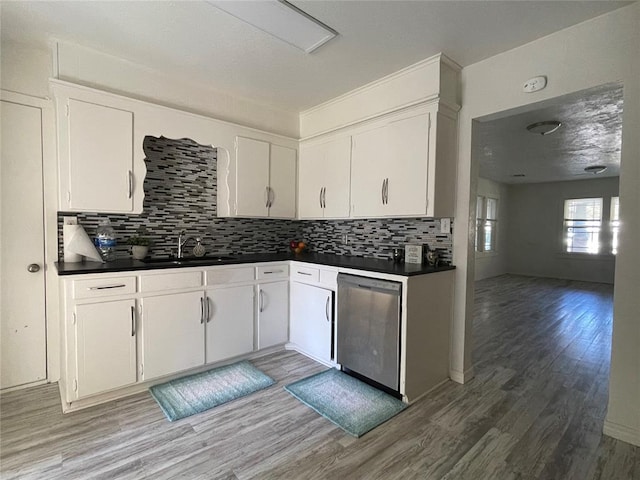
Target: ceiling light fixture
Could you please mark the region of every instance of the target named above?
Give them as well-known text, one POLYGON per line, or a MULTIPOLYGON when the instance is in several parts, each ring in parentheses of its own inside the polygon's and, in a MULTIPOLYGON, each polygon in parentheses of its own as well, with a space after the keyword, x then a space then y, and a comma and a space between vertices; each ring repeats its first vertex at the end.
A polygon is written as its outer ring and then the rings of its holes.
POLYGON ((602 165, 598 165, 594 166, 589 166, 585 168, 584 169, 585 172, 594 174, 598 174, 603 173, 606 169, 607 171, 607 167, 602 165))
POLYGON ((339 34, 336 31, 326 25, 285 0, 265 0, 256 2, 238 1, 226 1, 212 0, 208 3, 253 26, 309 54, 339 34))
POLYGON ((551 121, 544 121, 531 124, 526 127, 529 132, 544 135, 542 136, 551 134, 555 132, 560 128, 562 124, 560 121, 553 120, 551 121))
POLYGON ((526 175, 522 173, 518 173, 516 174, 512 174, 512 177, 525 177, 526 175))

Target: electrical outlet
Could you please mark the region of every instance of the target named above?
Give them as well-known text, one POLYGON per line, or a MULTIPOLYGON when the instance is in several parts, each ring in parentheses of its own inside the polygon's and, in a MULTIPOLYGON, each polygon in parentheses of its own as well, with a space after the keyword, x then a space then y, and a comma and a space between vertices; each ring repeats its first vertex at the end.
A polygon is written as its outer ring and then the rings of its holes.
POLYGON ((66 225, 77 225, 78 223, 77 217, 73 216, 64 216, 63 219, 63 224, 66 225))
POLYGON ((448 234, 452 232, 450 232, 451 226, 451 220, 448 218, 442 218, 440 221, 440 232, 444 234, 448 234))
POLYGON ((348 234, 343 234, 342 237, 342 242, 344 245, 348 245, 349 241, 349 239, 348 234))

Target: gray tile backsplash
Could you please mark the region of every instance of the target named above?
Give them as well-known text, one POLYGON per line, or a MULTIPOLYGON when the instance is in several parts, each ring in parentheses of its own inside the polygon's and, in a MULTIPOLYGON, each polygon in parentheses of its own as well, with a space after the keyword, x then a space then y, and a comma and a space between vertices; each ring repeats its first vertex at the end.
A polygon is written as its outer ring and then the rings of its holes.
MULTIPOLYGON (((433 219, 414 218, 404 219, 297 221, 262 219, 233 219, 216 217, 217 178, 216 173, 216 151, 210 147, 200 145, 188 139, 174 140, 164 138, 146 137, 144 144, 147 172, 143 187, 145 194, 142 215, 125 215, 58 212, 58 231, 59 259, 63 257, 62 240, 62 216, 76 216, 91 238, 102 219, 109 218, 116 232, 118 257, 128 255, 126 240, 140 228, 145 228, 153 242, 149 255, 158 256, 175 255, 177 235, 183 228, 189 235, 202 237, 208 253, 222 253, 231 254, 287 251, 290 239, 303 240, 309 244, 309 249, 316 252, 388 258, 393 247, 401 247, 406 243, 426 244, 441 251, 441 256, 447 261, 451 261, 451 234, 439 234, 439 222, 433 219), (349 235, 347 245, 342 242, 344 233, 349 235)), ((193 242, 186 246, 186 252, 190 252, 193 242)))
POLYGON ((392 248, 404 247, 407 243, 426 245, 440 252, 440 256, 444 261, 451 262, 452 239, 450 234, 440 234, 440 224, 438 220, 423 218, 395 218, 387 219, 338 220, 301 222, 302 237, 309 242, 310 248, 318 252, 382 258, 390 258, 392 248), (348 242, 343 244, 345 234, 348 242))

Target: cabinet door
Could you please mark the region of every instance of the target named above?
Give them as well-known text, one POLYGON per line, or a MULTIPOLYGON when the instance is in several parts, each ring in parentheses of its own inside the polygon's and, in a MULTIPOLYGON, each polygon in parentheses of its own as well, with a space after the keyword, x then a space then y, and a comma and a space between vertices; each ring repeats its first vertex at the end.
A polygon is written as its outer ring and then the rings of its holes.
POLYGON ((144 380, 174 373, 204 364, 204 292, 191 292, 185 293, 142 298, 142 350, 144 380))
POLYGON ((237 161, 237 188, 236 192, 237 208, 237 214, 241 216, 258 217, 268 217, 267 203, 268 199, 269 175, 269 143, 244 137, 237 137, 236 155, 237 161))
POLYGON ((69 147, 69 207, 75 211, 108 212, 133 212, 133 113, 101 105, 70 99, 68 103, 69 147))
POLYGON ((206 324, 206 362, 209 363, 248 353, 253 351, 254 305, 254 286, 249 285, 236 287, 211 290, 207 291, 208 305, 208 312, 206 324))
POLYGON ((284 343, 288 340, 289 309, 288 294, 288 281, 270 283, 258 285, 258 319, 257 323, 258 333, 258 349, 262 349, 268 347, 284 343))
POLYGON ((395 216, 426 215, 428 162, 429 148, 429 113, 419 115, 391 122, 387 127, 388 155, 388 162, 390 166, 387 175, 385 215, 395 216))
POLYGON ((79 398, 136 383, 136 322, 135 299, 114 301, 75 306, 76 324, 77 378, 77 394, 79 398))
POLYGON ((301 146, 300 151, 298 197, 298 210, 299 218, 322 218, 324 214, 322 204, 322 196, 324 185, 324 175, 326 167, 324 163, 326 148, 325 144, 316 144, 314 145, 305 145, 301 146))
POLYGON ((329 362, 331 358, 332 321, 333 315, 332 291, 301 283, 291 282, 291 306, 290 341, 297 346, 305 353, 319 360, 329 362))
POLYGON ((323 197, 324 215, 325 218, 348 218, 350 211, 350 189, 351 167, 351 137, 348 136, 339 138, 325 144, 324 170, 324 186, 325 188, 323 197))
POLYGON ((352 216, 360 217, 382 216, 386 214, 386 206, 384 202, 384 191, 385 181, 388 176, 388 171, 394 167, 388 153, 388 130, 386 126, 382 126, 358 134, 353 136, 352 150, 351 181, 351 190, 352 216))
POLYGON ((289 148, 276 145, 271 145, 269 187, 270 185, 270 196, 269 217, 295 219, 296 211, 296 188, 297 164, 296 160, 297 154, 296 150, 289 148))

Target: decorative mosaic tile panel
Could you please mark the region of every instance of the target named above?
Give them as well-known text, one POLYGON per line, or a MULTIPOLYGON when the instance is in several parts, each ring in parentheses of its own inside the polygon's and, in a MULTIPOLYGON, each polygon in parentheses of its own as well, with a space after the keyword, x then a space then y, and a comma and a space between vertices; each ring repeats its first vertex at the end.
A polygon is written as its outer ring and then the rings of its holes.
MULTIPOLYGON (((176 255, 177 234, 183 229, 192 237, 200 236, 209 254, 237 254, 287 251, 290 239, 306 240, 311 251, 383 258, 388 258, 392 248, 403 247, 405 243, 426 244, 441 251, 444 260, 451 261, 451 235, 439 234, 439 222, 432 219, 394 219, 315 221, 297 221, 262 219, 244 219, 216 218, 217 172, 216 150, 209 147, 200 145, 188 139, 178 141, 164 138, 145 137, 144 145, 147 173, 143 186, 145 193, 142 215, 125 215, 58 212, 58 232, 59 258, 63 258, 62 241, 62 217, 66 215, 75 216, 92 238, 101 220, 109 217, 116 232, 118 256, 128 256, 127 238, 134 235, 139 228, 145 228, 153 242, 150 252, 152 256, 176 255), (341 240, 346 232, 349 236, 348 244, 344 245, 341 240)), ((185 252, 190 252, 194 243, 187 243, 185 252)))

